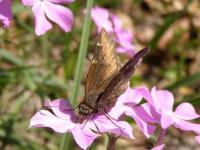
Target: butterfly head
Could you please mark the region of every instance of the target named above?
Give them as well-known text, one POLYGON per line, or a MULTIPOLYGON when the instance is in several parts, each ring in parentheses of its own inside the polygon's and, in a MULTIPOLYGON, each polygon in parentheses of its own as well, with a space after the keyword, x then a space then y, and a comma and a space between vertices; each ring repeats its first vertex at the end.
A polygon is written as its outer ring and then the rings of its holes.
POLYGON ((78 116, 80 121, 81 119, 81 122, 91 115, 93 113, 94 113, 93 109, 89 106, 83 101, 84 102, 82 102, 77 106, 78 112, 78 116))

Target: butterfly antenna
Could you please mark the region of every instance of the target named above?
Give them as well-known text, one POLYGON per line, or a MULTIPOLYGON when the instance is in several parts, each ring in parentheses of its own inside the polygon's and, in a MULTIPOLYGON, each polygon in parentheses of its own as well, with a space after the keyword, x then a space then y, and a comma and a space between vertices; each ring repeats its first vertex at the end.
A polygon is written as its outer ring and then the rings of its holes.
POLYGON ((73 108, 68 108, 60 106, 46 106, 42 107, 45 109, 46 108, 47 109, 56 107, 55 108, 57 107, 63 109, 65 111, 73 111, 77 109, 77 107, 73 108))
MULTIPOLYGON (((40 111, 39 113, 42 115, 48 116, 50 116, 40 111)), ((66 120, 68 119, 64 119, 57 116, 57 117, 62 120, 66 120)), ((54 112, 53 114, 55 115, 54 112)), ((50 117, 52 117, 51 115, 50 117)))

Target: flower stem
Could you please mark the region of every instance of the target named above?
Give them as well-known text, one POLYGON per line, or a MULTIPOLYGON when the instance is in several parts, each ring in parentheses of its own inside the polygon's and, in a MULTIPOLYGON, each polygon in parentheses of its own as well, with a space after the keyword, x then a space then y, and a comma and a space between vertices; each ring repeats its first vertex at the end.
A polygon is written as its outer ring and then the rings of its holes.
POLYGON ((167 131, 167 129, 162 129, 161 128, 160 133, 157 140, 156 145, 156 146, 160 146, 159 145, 163 144, 164 138, 167 131))
MULTIPOLYGON (((82 33, 80 46, 78 56, 77 64, 75 73, 75 77, 73 87, 71 99, 71 102, 73 106, 76 104, 76 101, 79 90, 80 85, 82 77, 82 73, 85 57, 87 52, 88 42, 90 31, 91 20, 90 16, 90 12, 93 5, 93 0, 87 0, 87 9, 86 16, 84 22, 83 29, 82 33)), ((64 134, 60 145, 60 150, 64 150, 71 149, 70 147, 71 139, 69 135, 68 134, 64 134)))
POLYGON ((115 150, 116 140, 117 142, 117 137, 114 135, 109 135, 109 140, 107 148, 107 150, 115 150))
POLYGON ((75 105, 76 103, 78 93, 82 77, 82 72, 87 51, 89 37, 90 31, 91 19, 90 15, 91 9, 93 5, 93 0, 87 0, 87 7, 86 16, 84 22, 82 34, 80 46, 79 51, 77 63, 75 74, 75 78, 74 81, 71 99, 72 105, 75 105))

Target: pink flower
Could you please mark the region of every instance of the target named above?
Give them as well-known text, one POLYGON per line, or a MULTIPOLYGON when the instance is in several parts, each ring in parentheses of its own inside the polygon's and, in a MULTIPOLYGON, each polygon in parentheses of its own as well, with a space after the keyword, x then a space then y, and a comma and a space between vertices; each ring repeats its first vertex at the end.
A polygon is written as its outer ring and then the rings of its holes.
POLYGON ((125 30, 122 26, 122 23, 119 17, 111 13, 106 9, 98 7, 94 7, 91 12, 91 16, 93 20, 97 26, 98 27, 98 31, 100 31, 102 27, 106 29, 109 32, 114 35, 115 40, 117 44, 117 51, 120 53, 124 53, 130 56, 133 56, 135 53, 135 49, 133 45, 132 46, 133 35, 131 32, 126 29, 125 30))
MULTIPOLYGON (((127 122, 123 121, 118 121, 114 119, 110 120, 106 116, 98 114, 94 114, 92 117, 80 124, 81 123, 76 123, 77 118, 76 114, 72 111, 72 108, 68 101, 63 99, 58 99, 51 102, 52 101, 46 101, 46 102, 45 106, 49 107, 50 111, 43 109, 36 113, 32 118, 30 122, 30 127, 47 127, 51 128, 55 131, 60 133, 71 132, 76 142, 82 149, 86 149, 99 135, 100 137, 100 133, 110 132, 115 134, 121 136, 128 138, 134 138, 132 133, 132 129, 131 127, 127 122)), ((109 115, 111 115, 110 112, 109 115)))
POLYGON ((8 27, 11 19, 12 17, 11 5, 11 1, 9 0, 0 0, 0 21, 3 23, 4 27, 8 27))
POLYGON ((145 136, 149 138, 150 136, 155 130, 156 129, 155 126, 149 124, 142 119, 145 118, 150 118, 149 116, 148 109, 144 109, 144 106, 137 106, 137 104, 139 104, 142 99, 142 95, 137 91, 136 90, 129 87, 125 92, 125 93, 120 96, 117 100, 116 106, 111 109, 110 114, 116 118, 118 118, 123 114, 124 114, 133 118, 136 122, 136 123, 141 131, 142 131, 145 136))
POLYGON ((163 129, 167 129, 169 126, 174 125, 174 127, 178 128, 185 131, 192 131, 199 135, 200 131, 200 124, 189 122, 191 120, 196 119, 200 117, 195 111, 194 107, 190 104, 185 102, 181 104, 176 107, 175 111, 173 111, 174 98, 171 92, 166 90, 156 90, 155 86, 150 92, 145 88, 141 88, 137 89, 143 96, 146 100, 151 106, 150 108, 151 110, 154 109, 156 113, 154 113, 154 117, 155 121, 157 120, 163 129))
POLYGON ((59 25, 65 32, 67 32, 71 31, 73 20, 73 15, 70 9, 67 8, 57 4, 62 3, 70 3, 74 1, 75 0, 22 0, 23 4, 27 6, 32 6, 32 10, 34 14, 35 18, 35 31, 37 35, 41 35, 45 33, 52 28, 52 24, 47 20, 47 18, 52 21, 59 25))

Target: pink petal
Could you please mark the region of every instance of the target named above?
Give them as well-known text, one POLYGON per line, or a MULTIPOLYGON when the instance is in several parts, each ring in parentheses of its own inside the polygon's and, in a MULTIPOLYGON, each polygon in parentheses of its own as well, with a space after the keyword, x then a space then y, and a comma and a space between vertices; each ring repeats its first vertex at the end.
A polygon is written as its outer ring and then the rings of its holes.
POLYGON ((119 105, 121 104, 116 104, 109 112, 108 114, 114 118, 117 119, 121 116, 123 115, 126 110, 126 106, 121 105, 123 104, 119 105))
POLYGON ((125 121, 115 121, 115 125, 116 124, 120 127, 116 127, 113 123, 113 128, 105 131, 110 132, 111 132, 117 135, 118 136, 120 136, 126 138, 135 139, 133 135, 133 131, 131 125, 125 121))
POLYGON ((122 28, 122 23, 119 17, 113 14, 112 14, 110 18, 111 18, 113 25, 115 33, 116 32, 120 31, 122 28))
POLYGON ((133 48, 132 42, 133 38, 133 34, 129 31, 124 29, 121 30, 116 32, 116 34, 118 41, 121 45, 130 49, 131 48, 133 48))
MULTIPOLYGON (((107 132, 111 132, 115 134, 123 137, 130 138, 134 139, 132 132, 132 128, 127 122, 123 121, 119 121, 112 119, 111 121, 111 117, 109 120, 107 117, 100 115, 102 116, 98 116, 94 119, 93 120, 100 131, 100 132, 104 133, 107 132)), ((95 130, 98 132, 98 130, 93 128, 95 130)))
POLYGON ((153 106, 154 106, 154 102, 150 92, 149 91, 146 87, 142 87, 140 88, 136 88, 136 89, 144 98, 147 102, 153 106))
POLYGON ((81 128, 78 124, 72 131, 73 136, 76 142, 81 148, 86 149, 87 149, 88 145, 89 147, 95 139, 96 138, 100 135, 96 134, 90 130, 88 129, 90 128, 84 127, 82 130, 81 128), (88 131, 83 131, 86 130, 88 131))
POLYGON ((152 94, 154 101, 155 104, 157 108, 158 109, 156 110, 161 109, 160 111, 163 111, 164 110, 168 112, 172 112, 174 100, 174 98, 171 92, 170 92, 166 90, 156 90, 155 86, 154 88, 152 88, 151 94, 152 94))
POLYGON ((1 0, 0 3, 0 21, 2 21, 4 26, 4 27, 8 27, 9 25, 10 19, 12 19, 12 14, 11 5, 11 1, 9 0, 1 0))
POLYGON ((108 10, 103 8, 98 7, 94 7, 91 11, 91 16, 93 20, 98 27, 99 30, 99 32, 102 27, 106 29, 107 32, 112 32, 113 30, 112 23, 109 19, 110 15, 108 10))
POLYGON ((120 101, 125 104, 126 103, 134 103, 135 105, 140 103, 140 102, 142 99, 142 95, 136 90, 129 87, 128 87, 124 94, 121 95, 118 99, 118 101, 120 101))
POLYGON ((174 123, 174 121, 172 117, 167 115, 162 115, 161 118, 161 125, 163 129, 166 129, 167 128, 174 123))
POLYGON ((52 26, 48 21, 45 16, 43 3, 39 2, 37 2, 37 4, 36 2, 32 8, 35 18, 35 31, 38 36, 43 34, 45 33, 52 28, 52 26))
POLYGON ((180 104, 176 109, 175 114, 179 116, 178 117, 183 119, 186 120, 190 120, 195 119, 200 117, 200 115, 198 115, 195 111, 194 107, 190 104, 185 102, 185 103, 180 104))
POLYGON ((75 125, 70 119, 60 118, 59 118, 55 116, 51 113, 50 112, 45 110, 42 110, 38 112, 31 118, 30 123, 30 127, 47 127, 51 128, 55 131, 60 133, 64 133, 73 129, 75 125))
POLYGON ((36 3, 40 1, 37 0, 22 0, 23 5, 30 6, 34 5, 36 3))
POLYGON ((56 4, 51 3, 47 1, 46 0, 44 7, 46 16, 51 20, 56 23, 66 32, 67 32, 71 31, 73 20, 73 15, 70 9, 67 8, 56 4))
MULTIPOLYGON (((2 21, 4 28, 8 28, 10 23, 10 20, 8 19, 2 19, 2 21)), ((1 19, 0 18, 0 20, 1 20, 1 19)))
POLYGON ((165 145, 163 144, 158 146, 157 146, 151 149, 152 150, 163 150, 163 149, 165 145))
POLYGON ((116 105, 110 110, 109 115, 111 115, 113 117, 117 119, 123 114, 124 114, 127 108, 127 106, 123 104, 130 103, 132 103, 134 105, 138 104, 140 102, 142 98, 141 94, 137 91, 129 87, 128 87, 126 91, 119 97, 118 97, 116 105))
POLYGON ((74 110, 71 105, 69 101, 64 99, 55 99, 57 100, 49 101, 51 100, 46 100, 45 102, 45 106, 49 107, 53 111, 55 115, 61 118, 62 118, 68 119, 73 118, 75 121, 77 117, 76 116, 74 113, 74 110))
POLYGON ((134 56, 135 54, 135 50, 133 48, 129 49, 125 48, 121 46, 120 46, 116 48, 117 52, 121 54, 125 54, 129 56, 130 57, 134 56))
POLYGON ((56 3, 61 3, 59 4, 64 3, 62 4, 67 3, 71 3, 75 1, 76 0, 48 0, 49 2, 56 3))
POLYGON ((185 131, 192 131, 198 134, 200 133, 200 124, 193 123, 180 119, 176 119, 175 122, 175 126, 174 124, 175 127, 185 131))
POLYGON ((155 123, 159 124, 160 122, 160 116, 161 118, 160 114, 158 114, 152 106, 147 103, 145 103, 139 106, 135 107, 133 107, 133 108, 136 114, 144 121, 148 123, 155 123))
POLYGON ((198 143, 200 144, 200 135, 195 137, 198 143))
POLYGON ((140 118, 141 117, 141 113, 139 116, 136 112, 135 113, 133 109, 130 109, 126 111, 126 115, 131 117, 136 121, 136 125, 137 124, 139 128, 147 138, 151 137, 149 136, 153 134, 156 128, 155 126, 149 124, 140 118))

